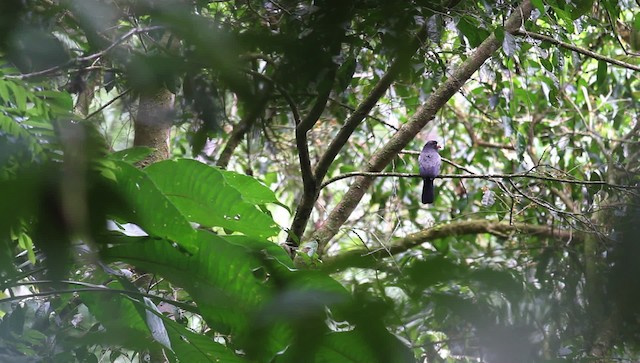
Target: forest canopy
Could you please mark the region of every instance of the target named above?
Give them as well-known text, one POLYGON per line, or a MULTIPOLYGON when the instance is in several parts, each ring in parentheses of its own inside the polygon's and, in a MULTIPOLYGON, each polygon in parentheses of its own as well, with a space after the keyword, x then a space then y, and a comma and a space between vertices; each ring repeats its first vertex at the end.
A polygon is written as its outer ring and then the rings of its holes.
POLYGON ((0 2, 0 298, 0 362, 515 362, 632 361, 640 359, 640 225, 640 3, 632 0, 414 1, 265 0, 4 0, 0 2), (419 153, 431 139, 439 145, 428 157, 441 157, 432 196, 422 198, 425 163, 420 169, 419 153))

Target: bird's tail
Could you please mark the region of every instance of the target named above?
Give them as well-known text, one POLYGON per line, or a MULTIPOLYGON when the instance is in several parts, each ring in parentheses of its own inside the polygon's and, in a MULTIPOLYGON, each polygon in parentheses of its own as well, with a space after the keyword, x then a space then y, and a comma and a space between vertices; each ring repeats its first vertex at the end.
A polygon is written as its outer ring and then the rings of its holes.
POLYGON ((434 202, 435 195, 434 194, 434 179, 430 178, 426 178, 422 180, 424 180, 422 196, 422 203, 425 204, 429 204, 434 202))

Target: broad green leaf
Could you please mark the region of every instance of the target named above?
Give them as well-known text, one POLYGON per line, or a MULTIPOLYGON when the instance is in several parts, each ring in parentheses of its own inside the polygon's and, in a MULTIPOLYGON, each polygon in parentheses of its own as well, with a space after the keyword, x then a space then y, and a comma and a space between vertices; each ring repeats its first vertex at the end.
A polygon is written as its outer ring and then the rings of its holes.
MULTIPOLYGON (((258 210, 256 206, 245 201, 242 194, 227 183, 219 170, 194 160, 181 159, 176 161, 163 161, 148 166, 145 171, 157 186, 186 217, 191 221, 207 227, 221 227, 229 230, 243 233, 247 235, 262 238, 269 237, 277 234, 278 229, 270 216, 258 210)), ((251 198, 255 198, 255 191, 250 193, 251 198)), ((252 185, 251 190, 258 190, 252 185)))
POLYGON ((462 16, 457 25, 458 30, 468 39, 470 44, 473 49, 480 45, 485 38, 489 35, 486 30, 478 27, 478 23, 473 17, 469 16, 462 16))
POLYGON ((127 222, 135 223, 151 235, 165 238, 176 243, 192 253, 197 251, 194 245, 195 231, 186 218, 167 195, 155 185, 153 181, 142 171, 123 161, 114 161, 114 172, 116 179, 117 189, 132 208, 125 216, 115 216, 122 218, 127 222))
POLYGON ((237 355, 229 348, 219 343, 215 342, 209 337, 203 334, 197 334, 175 322, 165 318, 165 326, 167 326, 173 345, 173 349, 176 357, 181 362, 213 362, 236 363, 248 362, 247 360, 237 355))
POLYGON ((273 191, 254 178, 249 176, 230 171, 223 170, 219 170, 227 183, 236 190, 241 193, 243 199, 249 203, 259 205, 269 203, 279 203, 273 191))
POLYGON ((273 267, 277 266, 288 269, 293 269, 294 267, 293 263, 290 257, 282 247, 272 242, 257 239, 241 235, 230 235, 223 238, 230 243, 242 246, 249 252, 261 254, 259 258, 264 264, 264 258, 274 261, 273 267))
MULTIPOLYGON (((358 327, 354 330, 345 332, 335 332, 322 337, 315 343, 317 351, 305 357, 305 362, 320 363, 367 363, 374 362, 397 363, 408 363, 416 361, 410 349, 403 344, 394 336, 384 329, 382 325, 377 326, 373 325, 365 328, 358 327)), ((281 363, 294 362, 291 347, 282 357, 278 357, 276 362, 281 363)))

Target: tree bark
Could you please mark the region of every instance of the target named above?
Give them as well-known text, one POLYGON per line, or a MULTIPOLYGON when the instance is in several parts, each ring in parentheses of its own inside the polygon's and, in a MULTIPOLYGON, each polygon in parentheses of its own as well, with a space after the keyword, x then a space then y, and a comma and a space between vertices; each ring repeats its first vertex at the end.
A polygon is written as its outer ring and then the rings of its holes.
POLYGON ((165 88, 160 88, 154 91, 146 92, 140 95, 138 111, 134 121, 135 132, 134 141, 134 146, 147 146, 155 149, 152 153, 139 163, 138 166, 143 167, 155 162, 167 159, 170 155, 170 134, 172 123, 175 96, 170 91, 165 88))
POLYGON ((349 267, 373 266, 380 259, 406 251, 423 243, 454 236, 481 234, 488 234, 503 237, 515 234, 526 234, 532 236, 559 240, 565 242, 571 238, 573 244, 584 240, 584 235, 575 231, 562 230, 549 226, 520 223, 511 224, 485 220, 470 220, 440 225, 396 239, 391 245, 373 251, 365 248, 361 248, 344 252, 339 255, 327 258, 323 262, 323 270, 334 272, 349 267))

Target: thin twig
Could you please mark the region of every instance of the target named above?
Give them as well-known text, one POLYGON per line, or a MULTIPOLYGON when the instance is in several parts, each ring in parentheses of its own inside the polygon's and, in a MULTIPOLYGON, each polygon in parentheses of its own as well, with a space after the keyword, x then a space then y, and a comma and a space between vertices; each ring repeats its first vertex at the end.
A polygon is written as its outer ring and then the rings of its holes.
MULTIPOLYGON (((376 121, 396 131, 399 129, 395 126, 390 124, 384 120, 379 117, 371 115, 368 115, 365 117, 376 121)), ((332 97, 329 100, 344 108, 350 110, 348 111, 354 112, 357 110, 356 108, 351 106, 332 97)))
POLYGON ((85 286, 86 287, 75 289, 67 289, 37 292, 25 295, 18 295, 6 298, 0 299, 0 304, 3 303, 17 301, 30 298, 70 293, 93 292, 102 292, 119 294, 129 296, 137 296, 144 297, 168 303, 187 311, 194 312, 198 311, 197 307, 174 300, 138 291, 133 290, 115 289, 104 286, 91 284, 77 281, 64 281, 42 280, 37 281, 17 282, 12 284, 12 286, 33 285, 52 285, 58 283, 73 285, 85 286))
POLYGON ((108 107, 116 101, 121 98, 127 94, 132 90, 128 89, 116 96, 112 99, 84 118, 87 120, 91 118, 102 111, 106 108, 108 107))

